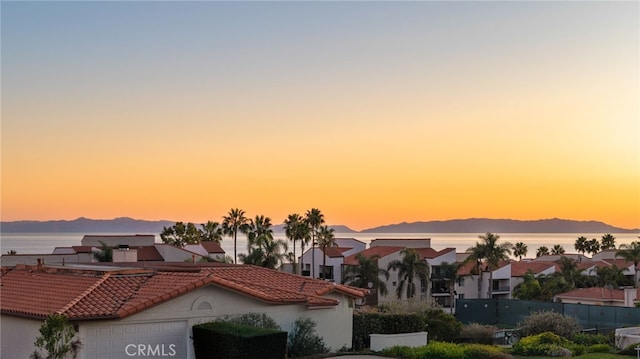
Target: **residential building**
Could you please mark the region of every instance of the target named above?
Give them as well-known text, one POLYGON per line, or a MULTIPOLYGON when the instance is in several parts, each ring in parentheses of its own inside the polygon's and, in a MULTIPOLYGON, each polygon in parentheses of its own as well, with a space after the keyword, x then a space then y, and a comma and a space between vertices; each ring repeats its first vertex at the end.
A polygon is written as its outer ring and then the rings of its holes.
POLYGON ((113 265, 96 265, 34 266, 18 265, 14 268, 3 267, 1 272, 2 294, 0 309, 2 323, 0 355, 4 358, 26 358, 35 350, 34 343, 44 320, 51 313, 61 314, 69 319, 83 345, 78 357, 82 359, 97 358, 103 359, 128 357, 130 348, 170 346, 178 358, 195 358, 191 335, 193 325, 231 315, 255 312, 269 315, 286 331, 290 331, 298 317, 309 317, 317 323, 316 331, 333 350, 351 346, 353 306, 367 294, 365 290, 254 266, 213 263, 194 264, 181 262, 168 263, 164 262, 149 263, 133 262, 124 267, 113 265))

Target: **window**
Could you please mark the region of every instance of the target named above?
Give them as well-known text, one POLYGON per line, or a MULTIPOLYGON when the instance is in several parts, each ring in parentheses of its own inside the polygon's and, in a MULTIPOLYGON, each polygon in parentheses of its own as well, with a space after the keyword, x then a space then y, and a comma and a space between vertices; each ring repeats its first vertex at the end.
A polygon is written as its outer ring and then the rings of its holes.
POLYGON ((319 275, 320 278, 332 280, 334 279, 334 275, 333 266, 327 266, 325 267, 321 265, 319 267, 320 272, 319 275), (326 278, 322 278, 325 276, 326 274, 326 278), (326 271, 325 269, 326 267, 326 271))
POLYGON ((460 287, 464 286, 464 277, 460 277, 459 279, 458 277, 458 283, 457 283, 460 287))

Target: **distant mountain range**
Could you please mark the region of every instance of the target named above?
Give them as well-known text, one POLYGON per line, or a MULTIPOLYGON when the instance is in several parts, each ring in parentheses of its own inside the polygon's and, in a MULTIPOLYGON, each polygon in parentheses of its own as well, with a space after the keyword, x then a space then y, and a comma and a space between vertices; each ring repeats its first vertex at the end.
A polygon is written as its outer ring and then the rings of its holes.
MULTIPOLYGON (((497 233, 631 233, 640 232, 640 229, 626 229, 612 226, 602 222, 594 221, 580 221, 557 219, 528 220, 494 219, 471 218, 441 221, 403 223, 381 226, 364 230, 359 232, 342 225, 330 226, 337 233, 484 233, 488 232, 497 233)), ((117 218, 110 220, 97 220, 82 217, 74 220, 30 221, 22 221, 0 222, 0 231, 6 233, 114 233, 159 234, 163 228, 174 225, 175 221, 162 220, 158 221, 139 220, 125 217, 117 218)), ((284 224, 273 225, 274 232, 281 234, 284 230, 284 224)))

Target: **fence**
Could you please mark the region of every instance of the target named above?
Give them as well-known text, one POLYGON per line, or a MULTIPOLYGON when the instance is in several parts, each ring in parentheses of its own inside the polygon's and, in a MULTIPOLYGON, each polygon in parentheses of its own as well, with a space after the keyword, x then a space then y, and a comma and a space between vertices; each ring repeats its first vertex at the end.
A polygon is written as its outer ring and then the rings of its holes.
POLYGON ((514 327, 533 312, 540 311, 552 311, 560 313, 566 316, 572 316, 577 318, 580 325, 584 328, 591 328, 607 330, 623 327, 640 325, 640 308, 635 308, 562 303, 492 298, 494 299, 459 299, 456 303, 456 318, 463 323, 475 323, 501 326, 506 327, 514 327))

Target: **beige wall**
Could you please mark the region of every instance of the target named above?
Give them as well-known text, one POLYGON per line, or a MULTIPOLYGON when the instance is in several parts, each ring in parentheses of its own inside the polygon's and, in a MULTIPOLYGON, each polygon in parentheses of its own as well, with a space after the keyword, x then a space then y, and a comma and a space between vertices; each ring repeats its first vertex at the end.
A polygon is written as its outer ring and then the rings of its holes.
POLYGON ((2 314, 0 317, 0 358, 29 358, 36 348, 34 344, 39 334, 39 329, 45 320, 37 320, 6 315, 2 314))

